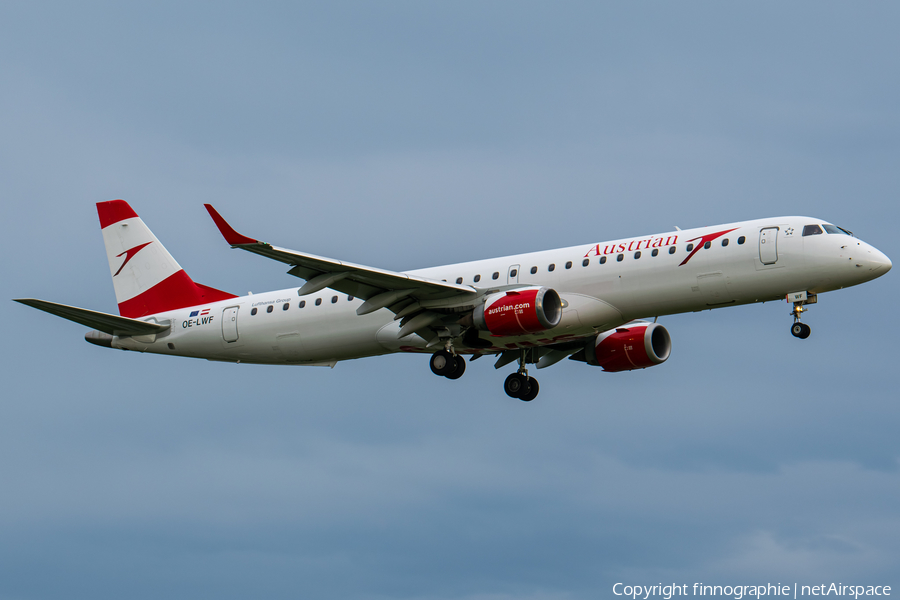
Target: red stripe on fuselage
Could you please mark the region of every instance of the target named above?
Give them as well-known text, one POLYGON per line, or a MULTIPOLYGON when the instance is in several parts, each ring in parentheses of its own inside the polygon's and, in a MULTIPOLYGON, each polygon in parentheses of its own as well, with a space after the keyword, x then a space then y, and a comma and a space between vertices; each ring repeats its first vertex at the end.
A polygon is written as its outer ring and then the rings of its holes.
POLYGON ((137 218, 138 216, 128 203, 120 199, 111 201, 97 203, 97 207, 101 228, 102 229, 123 220, 133 218, 137 218))
POLYGON ((207 286, 194 283, 184 270, 180 270, 148 290, 118 305, 120 315, 129 318, 137 318, 152 314, 214 302, 237 297, 237 296, 207 286))

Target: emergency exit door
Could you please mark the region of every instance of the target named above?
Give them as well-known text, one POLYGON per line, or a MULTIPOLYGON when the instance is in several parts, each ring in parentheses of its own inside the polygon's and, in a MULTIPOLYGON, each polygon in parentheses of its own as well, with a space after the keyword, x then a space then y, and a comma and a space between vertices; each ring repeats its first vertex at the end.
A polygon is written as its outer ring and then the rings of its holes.
POLYGON ((222 329, 223 339, 227 342, 234 342, 238 340, 237 316, 239 307, 230 307, 223 310, 222 329))
POLYGON ((517 264, 515 265, 511 265, 508 270, 508 284, 517 284, 518 282, 520 266, 517 264))

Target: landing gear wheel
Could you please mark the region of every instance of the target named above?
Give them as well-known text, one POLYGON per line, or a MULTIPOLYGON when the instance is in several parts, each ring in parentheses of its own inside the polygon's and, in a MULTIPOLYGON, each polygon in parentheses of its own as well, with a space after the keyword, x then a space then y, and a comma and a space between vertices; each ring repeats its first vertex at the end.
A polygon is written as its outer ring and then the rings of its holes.
POLYGON ((791 328, 792 335, 800 339, 807 339, 811 333, 811 328, 800 321, 802 313, 808 311, 803 305, 816 303, 816 295, 810 295, 807 297, 805 293, 803 299, 794 302, 791 314, 795 320, 791 328))
POLYGON ((433 373, 439 376, 446 376, 454 372, 457 368, 457 364, 454 355, 446 350, 441 350, 434 353, 430 360, 430 367, 433 373))
POLYGON ((798 322, 793 324, 791 328, 791 332, 793 336, 801 339, 805 339, 809 337, 811 333, 811 328, 807 325, 803 323, 798 322))
POLYGON ((527 391, 519 397, 520 400, 528 402, 532 401, 538 395, 539 391, 539 385, 537 380, 532 377, 528 377, 528 382, 527 391))
POLYGON ((506 379, 504 383, 504 390, 507 395, 513 398, 520 398, 523 393, 527 391, 527 377, 518 373, 511 373, 506 379))
POLYGON ((453 371, 445 375, 448 379, 454 380, 460 378, 464 373, 466 369, 466 362, 464 357, 460 355, 455 355, 451 358, 453 358, 455 365, 455 367, 453 371))

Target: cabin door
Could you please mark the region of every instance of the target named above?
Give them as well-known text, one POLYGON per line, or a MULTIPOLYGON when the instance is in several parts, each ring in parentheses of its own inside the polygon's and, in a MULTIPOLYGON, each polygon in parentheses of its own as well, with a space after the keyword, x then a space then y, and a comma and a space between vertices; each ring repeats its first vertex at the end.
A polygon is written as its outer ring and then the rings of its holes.
POLYGON ((771 227, 760 230, 759 247, 759 251, 760 261, 765 265, 775 264, 778 260, 777 251, 777 239, 779 227, 771 227))

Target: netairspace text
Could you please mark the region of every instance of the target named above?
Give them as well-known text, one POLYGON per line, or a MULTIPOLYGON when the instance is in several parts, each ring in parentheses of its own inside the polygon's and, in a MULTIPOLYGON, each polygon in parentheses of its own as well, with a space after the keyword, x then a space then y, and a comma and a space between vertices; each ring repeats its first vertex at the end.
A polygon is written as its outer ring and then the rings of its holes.
POLYGON ((804 596, 841 596, 857 598, 868 596, 891 596, 891 587, 884 585, 847 585, 840 583, 809 585, 792 584, 736 585, 709 585, 701 583, 687 584, 660 584, 648 586, 617 583, 613 586, 613 593, 617 596, 626 596, 635 600, 639 598, 647 600, 653 596, 668 600, 676 596, 716 596, 729 597, 738 600, 744 598, 783 597, 795 599, 804 596))

